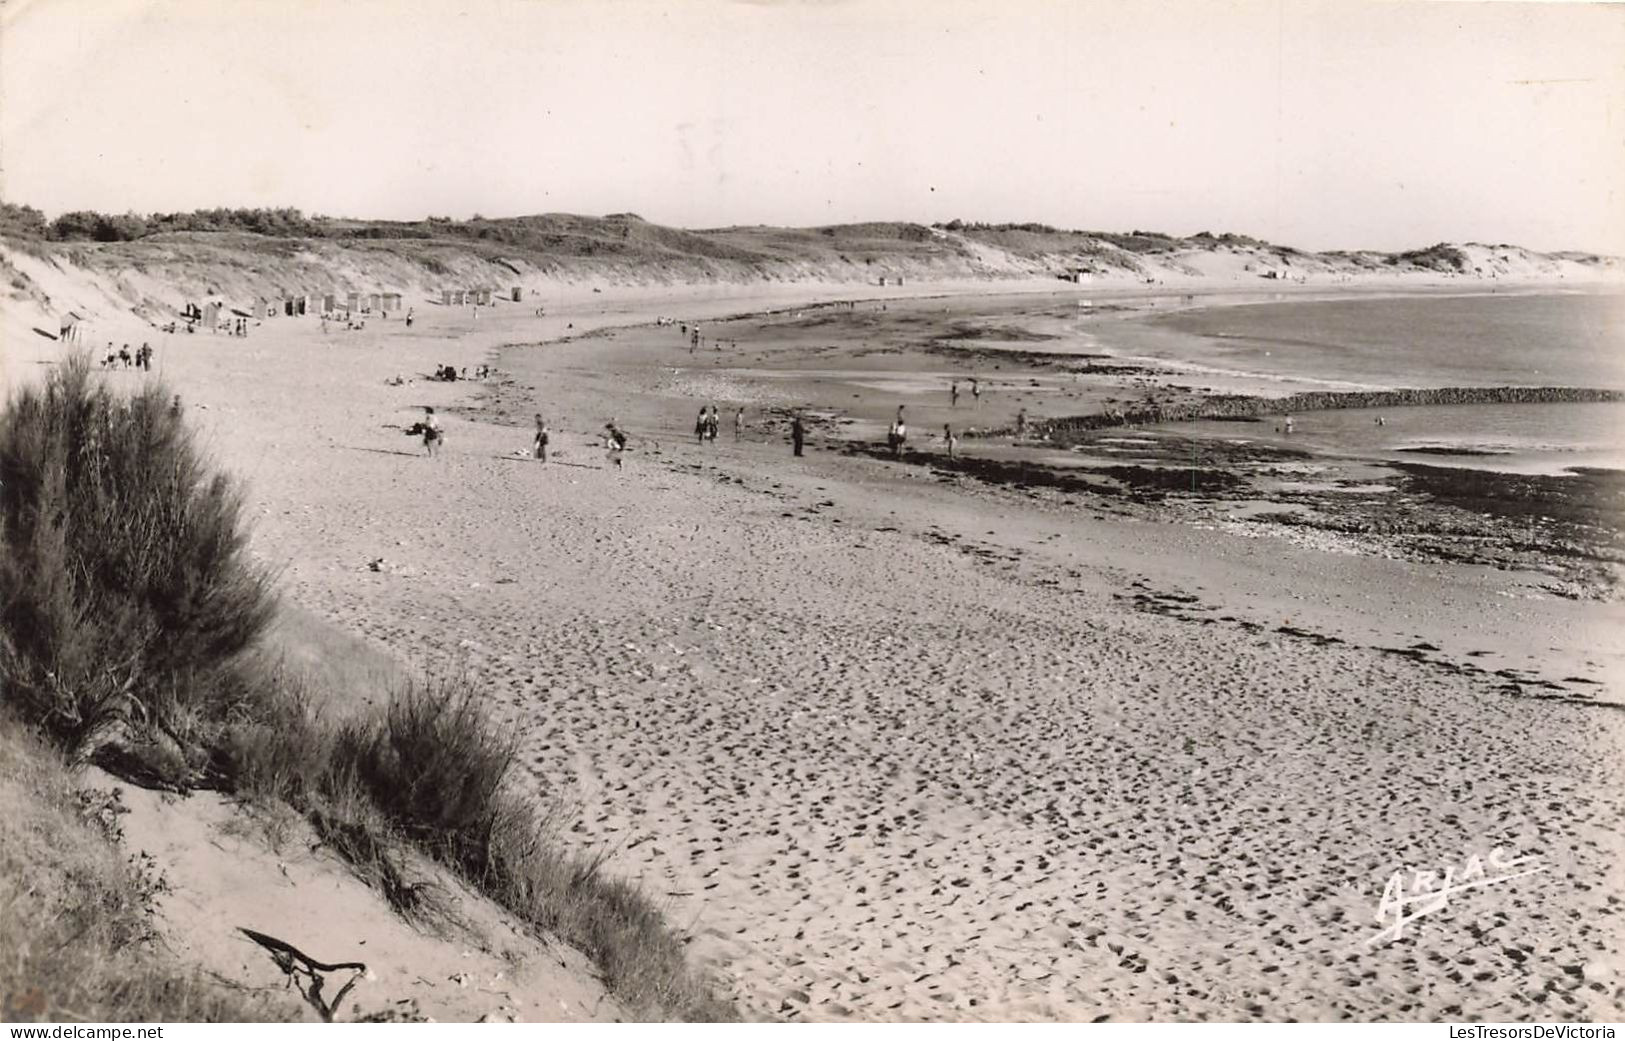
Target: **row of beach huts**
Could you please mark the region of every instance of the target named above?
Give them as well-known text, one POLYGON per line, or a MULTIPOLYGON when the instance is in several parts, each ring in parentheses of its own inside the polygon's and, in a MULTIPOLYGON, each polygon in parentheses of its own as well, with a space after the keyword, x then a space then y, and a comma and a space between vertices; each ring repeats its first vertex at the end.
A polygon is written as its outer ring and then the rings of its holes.
MULTIPOLYGON (((336 314, 341 312, 386 314, 403 310, 403 295, 397 292, 380 292, 368 293, 350 292, 342 295, 335 293, 282 296, 275 297, 259 296, 250 301, 246 310, 251 317, 303 316, 309 314, 336 314)), ((219 311, 224 305, 211 304, 204 307, 203 324, 210 328, 220 316, 219 311), (209 312, 212 307, 217 313, 212 316, 209 312)))
MULTIPOLYGON (((403 293, 382 291, 367 293, 356 292, 267 296, 256 296, 240 306, 233 306, 221 300, 215 300, 201 305, 186 303, 180 316, 190 328, 217 329, 237 318, 262 319, 285 316, 371 314, 387 316, 405 310, 403 293)), ((501 294, 490 288, 441 290, 441 303, 448 306, 490 306, 501 294)), ((86 317, 71 309, 60 316, 59 341, 80 342, 86 326, 86 317)), ((506 296, 516 303, 523 299, 523 287, 514 286, 506 296)))
MULTIPOLYGON (((447 306, 490 306, 498 295, 492 289, 483 288, 479 289, 459 290, 443 289, 441 303, 447 306)), ((521 302, 523 298, 523 288, 516 286, 511 289, 510 297, 513 302, 521 302)))
MULTIPOLYGON (((382 292, 366 293, 351 292, 341 295, 335 293, 256 298, 247 309, 251 317, 301 316, 309 314, 367 313, 388 315, 403 310, 403 295, 397 292, 382 292)), ((490 306, 497 294, 492 288, 473 289, 442 289, 441 303, 448 306, 490 306)), ((510 296, 517 303, 523 296, 522 287, 513 287, 510 296)), ((204 325, 211 325, 210 316, 205 312, 204 325)))

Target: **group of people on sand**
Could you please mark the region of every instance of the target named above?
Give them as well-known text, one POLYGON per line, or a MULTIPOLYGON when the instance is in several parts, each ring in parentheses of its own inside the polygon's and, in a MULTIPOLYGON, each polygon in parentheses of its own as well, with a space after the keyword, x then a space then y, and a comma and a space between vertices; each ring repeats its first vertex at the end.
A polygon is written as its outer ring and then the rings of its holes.
POLYGON ((106 354, 100 363, 103 368, 117 368, 120 364, 127 369, 132 367, 150 372, 153 349, 145 342, 132 353, 129 345, 125 344, 114 352, 112 341, 108 341, 106 354))
POLYGON ((896 417, 888 429, 887 442, 894 459, 899 458, 907 439, 907 427, 904 415, 904 406, 899 405, 896 417))
MULTIPOLYGON (((717 407, 713 404, 708 407, 703 407, 699 410, 694 429, 698 443, 703 444, 707 441, 716 442, 720 432, 720 419, 717 407)), ((742 440, 745 424, 745 409, 741 407, 736 410, 733 422, 734 441, 742 440)))
MULTIPOLYGON (((433 374, 429 378, 436 381, 452 382, 470 379, 468 367, 464 366, 460 372, 456 367, 449 365, 437 365, 433 374)), ((481 364, 475 368, 473 379, 485 379, 494 374, 495 370, 489 365, 481 364)))
MULTIPOLYGON (((981 392, 978 380, 974 379, 969 379, 970 387, 970 392, 973 399, 973 405, 979 405, 981 392)), ((950 392, 950 407, 957 407, 960 395, 959 382, 956 380, 951 383, 950 392)))
POLYGON ((708 440, 713 442, 717 439, 720 423, 717 408, 713 403, 708 409, 702 406, 699 411, 694 430, 699 443, 703 445, 708 440))

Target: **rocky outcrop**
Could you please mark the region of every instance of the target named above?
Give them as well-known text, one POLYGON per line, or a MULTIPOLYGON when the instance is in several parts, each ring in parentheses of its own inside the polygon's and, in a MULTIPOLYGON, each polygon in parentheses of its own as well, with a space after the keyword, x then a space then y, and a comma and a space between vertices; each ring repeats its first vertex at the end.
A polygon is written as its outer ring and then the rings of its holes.
POLYGON ((1485 404, 1625 402, 1625 391, 1593 388, 1496 386, 1490 387, 1403 388, 1377 391, 1321 391, 1300 393, 1284 397, 1263 397, 1243 395, 1217 395, 1186 402, 1141 407, 1053 419, 1034 425, 1039 432, 1048 434, 1051 440, 1064 439, 1065 434, 1110 428, 1198 420, 1234 420, 1336 409, 1485 404))

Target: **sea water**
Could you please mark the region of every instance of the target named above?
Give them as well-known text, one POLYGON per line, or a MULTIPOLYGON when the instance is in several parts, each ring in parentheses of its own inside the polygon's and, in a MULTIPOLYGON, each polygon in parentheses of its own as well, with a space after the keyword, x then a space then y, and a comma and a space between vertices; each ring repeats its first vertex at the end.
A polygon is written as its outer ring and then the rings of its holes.
MULTIPOLYGON (((1625 294, 1517 292, 1305 300, 1200 308, 1129 321, 1114 333, 1100 331, 1096 336, 1127 354, 1158 359, 1204 371, 1291 381, 1293 390, 1463 386, 1560 386, 1625 389, 1625 294)), ((1348 454, 1532 472, 1559 472, 1577 465, 1625 469, 1625 403, 1450 406, 1317 412, 1295 415, 1291 437, 1303 447, 1348 454)), ((1189 424, 1191 432, 1275 439, 1274 422, 1262 424, 1189 424)))

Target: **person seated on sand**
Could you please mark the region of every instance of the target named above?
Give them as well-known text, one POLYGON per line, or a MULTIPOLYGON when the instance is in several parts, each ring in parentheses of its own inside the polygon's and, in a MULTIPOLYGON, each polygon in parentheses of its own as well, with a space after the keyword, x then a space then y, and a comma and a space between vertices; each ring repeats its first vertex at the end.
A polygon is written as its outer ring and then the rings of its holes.
POLYGON ((540 414, 535 414, 535 430, 533 438, 533 458, 543 463, 547 462, 547 449, 550 438, 550 432, 544 417, 540 414))
POLYGON ((444 434, 432 406, 424 406, 425 415, 421 425, 421 431, 427 455, 431 457, 436 456, 444 441, 444 434))

